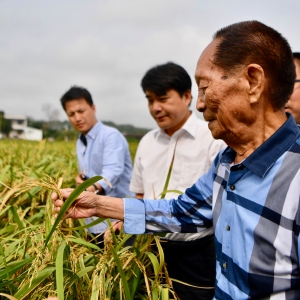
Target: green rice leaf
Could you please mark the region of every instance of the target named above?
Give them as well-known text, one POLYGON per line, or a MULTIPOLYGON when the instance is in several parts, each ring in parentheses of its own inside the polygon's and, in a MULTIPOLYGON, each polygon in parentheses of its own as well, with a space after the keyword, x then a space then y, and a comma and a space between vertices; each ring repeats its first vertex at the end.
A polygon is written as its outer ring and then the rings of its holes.
POLYGON ((4 280, 5 277, 8 277, 9 279, 9 276, 7 276, 7 272, 9 274, 14 274, 20 269, 27 264, 31 262, 34 258, 30 257, 30 258, 25 259, 22 261, 15 261, 7 264, 5 268, 5 270, 0 270, 0 281, 4 280))
POLYGON ((165 190, 165 191, 158 195, 158 199, 163 198, 164 198, 167 193, 175 193, 180 195, 184 193, 183 192, 178 190, 165 190))
POLYGON ((117 265, 118 270, 120 274, 120 278, 121 277, 124 290, 125 295, 125 299, 128 300, 132 299, 131 296, 130 291, 126 277, 124 272, 122 266, 121 262, 117 254, 116 250, 112 247, 111 248, 114 257, 114 259, 117 265))
POLYGON ((0 293, 0 296, 3 296, 10 300, 19 300, 14 297, 4 293, 0 293))
POLYGON ((125 243, 125 242, 133 236, 132 234, 125 234, 124 238, 117 244, 116 245, 116 251, 118 252, 120 249, 125 243))
POLYGON ((175 147, 171 163, 169 167, 168 173, 167 176, 163 190, 163 192, 161 194, 161 198, 164 198, 165 197, 167 192, 170 179, 172 171, 174 159, 175 151, 176 147, 175 147))
POLYGON ((101 279, 100 278, 98 275, 95 275, 93 280, 92 293, 92 294, 90 299, 93 300, 98 300, 99 298, 99 289, 98 287, 100 284, 101 279))
POLYGON ((82 239, 72 237, 68 237, 68 241, 72 241, 72 242, 86 246, 90 248, 92 248, 99 251, 102 251, 101 248, 100 248, 96 245, 92 243, 86 241, 82 239))
POLYGON ((0 213, 0 217, 4 214, 5 214, 8 209, 10 209, 10 206, 5 207, 7 208, 2 209, 0 213))
POLYGON ((0 243, 0 253, 3 258, 5 269, 5 274, 7 278, 8 282, 10 279, 9 273, 8 269, 6 259, 2 245, 0 243))
POLYGON ((90 283, 90 281, 87 275, 89 272, 95 269, 95 267, 91 266, 87 266, 89 267, 81 268, 81 269, 76 275, 80 278, 84 276, 86 279, 86 277, 88 278, 87 282, 90 283))
POLYGON ((169 289, 167 288, 162 288, 161 293, 161 300, 167 300, 171 299, 169 297, 169 289))
POLYGON ((96 225, 100 223, 101 223, 107 219, 105 218, 97 218, 97 219, 91 222, 91 223, 76 227, 70 228, 66 228, 66 229, 71 231, 85 229, 96 225))
POLYGON ((11 206, 10 209, 13 215, 14 219, 14 220, 17 224, 20 230, 24 229, 24 226, 20 219, 18 214, 14 206, 11 206))
POLYGON ((152 300, 159 300, 159 294, 158 289, 156 285, 153 285, 152 292, 152 300))
POLYGON ((150 259, 152 263, 156 279, 158 277, 160 268, 160 265, 157 258, 152 252, 146 251, 145 253, 150 259))
POLYGON ((56 269, 56 281, 57 293, 58 297, 60 300, 64 300, 64 278, 63 271, 64 255, 66 244, 65 240, 64 242, 63 240, 62 242, 58 249, 55 263, 56 269))
POLYGON ((40 284, 55 271, 55 267, 48 267, 39 272, 37 276, 33 278, 33 280, 29 282, 28 282, 24 285, 21 288, 14 296, 16 298, 20 300, 23 299, 33 290, 40 284))
POLYGON ((4 254, 5 252, 5 257, 7 257, 11 254, 15 252, 16 248, 19 244, 19 241, 17 240, 14 241, 10 243, 12 244, 8 244, 10 245, 5 249, 4 254))
POLYGON ((77 276, 79 277, 84 276, 84 278, 88 284, 89 286, 90 282, 90 279, 88 275, 87 277, 87 272, 90 272, 88 271, 80 276, 79 274, 80 272, 85 270, 89 268, 95 269, 94 268, 93 266, 87 267, 85 267, 84 258, 83 260, 83 256, 82 253, 79 257, 79 263, 81 271, 80 270, 78 274, 77 272, 77 276))
POLYGON ((139 286, 139 285, 141 278, 141 272, 140 268, 136 265, 134 269, 133 270, 133 274, 132 279, 130 283, 131 297, 131 299, 134 299, 134 297, 139 286))
POLYGON ((51 237, 59 223, 63 218, 65 214, 72 204, 82 192, 86 190, 89 186, 103 178, 102 176, 95 176, 93 177, 88 179, 82 183, 75 189, 73 191, 63 205, 60 210, 53 226, 52 227, 50 232, 45 241, 45 245, 44 247, 45 249, 51 237))
POLYGON ((154 237, 157 247, 159 254, 159 259, 160 257, 159 262, 160 260, 159 267, 159 273, 162 270, 164 262, 164 252, 161 246, 159 239, 155 236, 154 237))

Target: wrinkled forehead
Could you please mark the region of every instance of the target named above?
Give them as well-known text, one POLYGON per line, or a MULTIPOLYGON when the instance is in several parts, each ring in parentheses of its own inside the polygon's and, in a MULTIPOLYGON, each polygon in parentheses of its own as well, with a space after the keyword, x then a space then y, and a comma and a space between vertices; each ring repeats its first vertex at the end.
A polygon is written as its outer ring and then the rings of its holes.
POLYGON ((197 64, 195 74, 195 78, 199 80, 200 79, 204 76, 206 72, 215 67, 216 67, 213 62, 214 55, 217 47, 220 42, 220 40, 219 39, 215 39, 204 49, 199 58, 197 64))

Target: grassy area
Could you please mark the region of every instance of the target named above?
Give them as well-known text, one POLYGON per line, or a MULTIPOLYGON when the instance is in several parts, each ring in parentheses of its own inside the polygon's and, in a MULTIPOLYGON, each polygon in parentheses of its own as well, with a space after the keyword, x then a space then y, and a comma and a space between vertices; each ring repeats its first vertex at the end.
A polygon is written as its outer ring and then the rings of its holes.
MULTIPOLYGON (((168 299, 176 299, 170 288, 170 281, 165 270, 164 257, 158 239, 151 235, 140 235, 136 237, 133 246, 126 246, 126 240, 131 236, 122 233, 116 236, 112 230, 107 238, 104 251, 94 244, 86 230, 86 226, 82 220, 57 219, 54 215, 50 195, 60 187, 76 186, 74 179, 77 173, 77 167, 74 142, 40 142, 0 140, 0 299, 42 299, 55 294, 60 300, 67 299, 168 299)), ((138 142, 130 141, 131 156, 134 157, 138 142)))

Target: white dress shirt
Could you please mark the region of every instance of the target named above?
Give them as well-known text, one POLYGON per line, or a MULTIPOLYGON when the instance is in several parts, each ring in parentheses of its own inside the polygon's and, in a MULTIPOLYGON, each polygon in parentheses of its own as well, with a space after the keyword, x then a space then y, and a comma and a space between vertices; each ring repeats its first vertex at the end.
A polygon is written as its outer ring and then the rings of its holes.
MULTIPOLYGON (((159 199, 163 191, 169 169, 175 149, 175 153, 172 171, 168 187, 168 190, 178 190, 183 192, 197 181, 198 178, 208 171, 214 159, 220 150, 224 149, 226 145, 223 141, 214 139, 211 134, 206 122, 198 119, 193 112, 184 125, 170 137, 160 128, 155 129, 146 134, 142 139, 138 147, 134 163, 133 174, 130 185, 130 191, 139 194, 144 194, 144 199, 159 199)), ((167 234, 166 238, 173 240, 194 240, 213 233, 213 229, 211 228, 202 232, 189 234, 173 233, 167 234)), ((164 198, 167 199, 177 198, 179 194, 175 192, 168 192, 164 198)))

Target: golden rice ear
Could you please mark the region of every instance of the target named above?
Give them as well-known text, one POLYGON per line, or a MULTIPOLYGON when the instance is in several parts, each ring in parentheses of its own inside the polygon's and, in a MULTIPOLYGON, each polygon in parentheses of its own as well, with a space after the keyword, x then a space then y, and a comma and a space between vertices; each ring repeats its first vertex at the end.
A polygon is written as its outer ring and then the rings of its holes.
POLYGON ((104 219, 98 219, 92 223, 86 225, 82 219, 72 220, 75 224, 70 224, 65 220, 60 222, 44 250, 45 241, 51 230, 56 219, 52 213, 53 204, 50 195, 54 190, 61 197, 59 189, 63 186, 75 186, 75 177, 77 173, 76 158, 74 154, 74 143, 57 142, 49 143, 44 140, 40 144, 24 141, 1 140, 0 147, 0 219, 0 268, 2 272, 0 276, 2 298, 14 300, 19 299, 45 299, 64 294, 64 299, 71 298, 75 300, 84 299, 133 299, 139 297, 146 299, 177 299, 169 283, 164 280, 166 276, 165 267, 155 274, 154 267, 160 266, 162 257, 152 246, 155 242, 153 235, 137 235, 133 245, 126 247, 126 241, 132 236, 127 234, 121 234, 111 239, 116 241, 102 251, 94 244, 89 242, 90 236, 87 230, 88 226, 100 223, 104 219), (153 252, 150 256, 145 252, 153 252), (153 255, 158 258, 153 260, 153 255))

